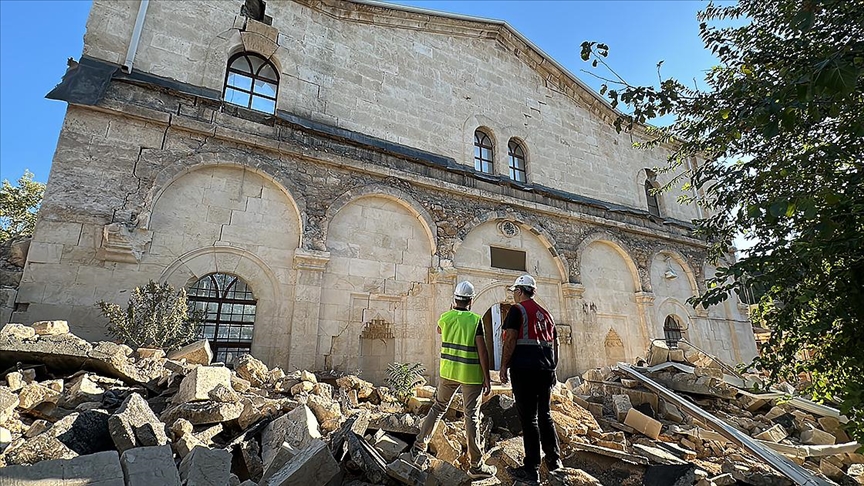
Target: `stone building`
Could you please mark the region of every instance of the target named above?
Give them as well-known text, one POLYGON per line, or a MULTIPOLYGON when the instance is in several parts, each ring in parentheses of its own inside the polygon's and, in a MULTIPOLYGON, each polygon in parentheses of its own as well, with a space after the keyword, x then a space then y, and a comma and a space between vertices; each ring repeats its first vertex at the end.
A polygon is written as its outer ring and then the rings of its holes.
POLYGON ((737 301, 695 311, 685 300, 701 291, 713 269, 705 260, 705 243, 690 235, 698 207, 678 205, 675 192, 656 195, 649 190, 665 181, 650 169, 664 164, 665 152, 633 149, 640 133, 615 133, 611 106, 504 22, 362 1, 326 0, 151 0, 122 2, 95 0, 87 24, 84 51, 49 97, 68 102, 40 216, 17 297, 13 321, 24 322, 66 316, 77 335, 104 338, 106 324, 93 303, 103 300, 125 303, 130 289, 153 279, 188 288, 195 305, 209 311, 206 331, 222 360, 248 351, 276 367, 362 371, 368 379, 380 380, 389 361, 422 361, 434 379, 438 356, 437 315, 450 305, 454 283, 469 278, 479 291, 473 309, 483 315, 488 337, 494 340, 511 296, 505 289, 520 273, 529 272, 538 279, 538 299, 557 319, 562 339, 561 377, 603 364, 644 356, 650 340, 683 334, 689 341, 729 362, 747 361, 756 353, 751 326, 737 301))

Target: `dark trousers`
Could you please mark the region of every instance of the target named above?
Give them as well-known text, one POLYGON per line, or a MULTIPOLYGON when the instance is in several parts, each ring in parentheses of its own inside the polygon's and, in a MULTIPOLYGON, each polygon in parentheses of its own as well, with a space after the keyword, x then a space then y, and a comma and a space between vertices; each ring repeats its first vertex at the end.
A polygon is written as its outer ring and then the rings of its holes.
POLYGON ((541 444, 547 464, 560 460, 560 449, 550 410, 551 391, 556 382, 555 371, 516 369, 510 369, 510 375, 515 403, 523 430, 523 441, 525 452, 525 467, 539 468, 541 458, 540 454, 541 444))

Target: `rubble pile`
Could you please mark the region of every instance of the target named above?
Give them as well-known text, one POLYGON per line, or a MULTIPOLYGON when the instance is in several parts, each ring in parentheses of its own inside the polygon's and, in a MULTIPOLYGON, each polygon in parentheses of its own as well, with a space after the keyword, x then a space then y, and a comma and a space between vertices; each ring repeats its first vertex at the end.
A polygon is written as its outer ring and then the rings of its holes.
MULTIPOLYGON (((140 485, 314 485, 470 485, 459 393, 433 436, 427 453, 413 458, 408 451, 433 400, 435 388, 419 385, 404 403, 389 390, 354 376, 271 369, 250 355, 237 359, 232 369, 214 362, 206 340, 169 353, 156 349, 133 349, 110 342, 89 343, 71 334, 64 321, 47 321, 28 326, 8 323, 0 332, 0 484, 27 484, 60 479, 69 484, 140 485)), ((659 485, 792 484, 785 476, 625 373, 608 367, 590 370, 555 386, 552 409, 566 467, 542 476, 552 485, 659 485)), ((750 436, 774 445, 814 473, 847 484, 864 484, 864 456, 831 444, 848 442, 838 418, 804 412, 791 404, 749 396, 730 383, 725 366, 689 347, 670 350, 655 344, 643 373, 750 436)), ((487 462, 498 467, 498 475, 475 485, 514 484, 506 468, 520 466, 524 456, 518 415, 509 388, 493 385, 493 395, 483 400, 481 433, 487 462)))

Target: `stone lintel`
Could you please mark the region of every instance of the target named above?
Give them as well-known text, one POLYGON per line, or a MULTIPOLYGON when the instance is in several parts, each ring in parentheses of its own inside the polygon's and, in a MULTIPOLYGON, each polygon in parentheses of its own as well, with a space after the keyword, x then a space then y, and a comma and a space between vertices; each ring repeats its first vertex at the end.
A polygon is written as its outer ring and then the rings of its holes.
POLYGON ((294 257, 294 268, 300 270, 307 270, 323 272, 326 268, 326 266, 330 259, 330 253, 325 251, 310 250, 298 248, 295 252, 294 257))
POLYGON ((563 294, 565 298, 573 298, 580 299, 584 296, 585 288, 583 284, 577 283, 562 283, 561 286, 563 294))
POLYGON ((635 292, 636 304, 649 305, 653 305, 655 300, 655 296, 653 292, 635 292))

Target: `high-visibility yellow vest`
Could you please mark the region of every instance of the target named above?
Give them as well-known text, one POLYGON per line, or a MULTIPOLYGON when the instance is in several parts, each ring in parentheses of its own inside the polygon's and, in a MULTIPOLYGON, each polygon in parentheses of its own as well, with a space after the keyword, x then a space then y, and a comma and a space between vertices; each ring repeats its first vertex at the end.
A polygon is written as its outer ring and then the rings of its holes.
POLYGON ((441 330, 442 344, 440 366, 440 377, 465 384, 483 384, 483 374, 475 339, 481 316, 472 312, 454 309, 444 313, 440 318, 438 324, 441 330))

